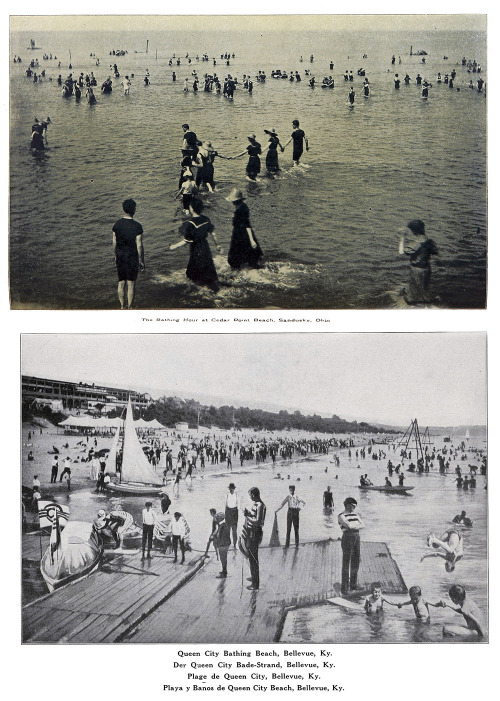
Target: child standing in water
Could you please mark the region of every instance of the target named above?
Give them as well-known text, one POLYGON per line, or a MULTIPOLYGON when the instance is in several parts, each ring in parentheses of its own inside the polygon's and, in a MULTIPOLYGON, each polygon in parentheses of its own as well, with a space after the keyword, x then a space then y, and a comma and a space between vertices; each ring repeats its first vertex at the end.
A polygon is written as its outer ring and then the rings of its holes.
POLYGON ((372 583, 371 588, 371 595, 365 599, 364 606, 365 611, 369 614, 378 612, 383 611, 383 604, 386 603, 393 606, 399 606, 399 605, 386 599, 382 594, 381 583, 377 581, 372 583))
POLYGON ((412 586, 409 590, 410 600, 397 604, 398 608, 408 605, 412 605, 417 619, 429 619, 430 617, 429 606, 440 607, 444 606, 442 602, 434 603, 427 602, 422 595, 421 588, 418 586, 412 586))
POLYGON ((482 615, 476 603, 471 599, 467 597, 465 588, 462 585, 456 584, 449 589, 449 596, 456 608, 443 601, 442 605, 450 608, 464 617, 466 625, 458 626, 443 626, 443 636, 451 637, 456 636, 469 639, 482 639, 485 633, 482 615))

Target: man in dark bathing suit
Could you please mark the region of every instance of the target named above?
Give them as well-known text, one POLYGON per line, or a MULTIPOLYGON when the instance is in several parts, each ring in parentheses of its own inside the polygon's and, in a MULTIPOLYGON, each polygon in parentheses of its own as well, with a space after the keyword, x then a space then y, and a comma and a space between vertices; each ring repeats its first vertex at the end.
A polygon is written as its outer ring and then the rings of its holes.
POLYGON ((293 125, 293 131, 290 138, 285 147, 293 140, 293 153, 292 158, 294 166, 297 166, 303 153, 303 146, 305 141, 306 151, 310 150, 309 149, 308 141, 304 131, 300 129, 300 125, 299 120, 293 120, 292 127, 293 125))

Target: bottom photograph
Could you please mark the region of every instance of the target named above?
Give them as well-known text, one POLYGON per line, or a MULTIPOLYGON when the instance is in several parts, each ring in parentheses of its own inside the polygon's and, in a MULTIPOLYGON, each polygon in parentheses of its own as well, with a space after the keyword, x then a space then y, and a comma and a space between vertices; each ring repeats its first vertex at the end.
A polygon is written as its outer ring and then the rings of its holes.
POLYGON ((21 336, 21 512, 22 643, 217 643, 224 644, 488 642, 487 339, 484 333, 307 333, 222 334, 26 334, 21 336))

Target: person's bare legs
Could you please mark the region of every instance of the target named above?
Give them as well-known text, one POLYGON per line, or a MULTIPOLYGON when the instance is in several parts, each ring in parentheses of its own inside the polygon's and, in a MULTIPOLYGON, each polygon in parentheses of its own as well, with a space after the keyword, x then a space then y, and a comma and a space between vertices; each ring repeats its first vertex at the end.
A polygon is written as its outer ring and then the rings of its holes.
POLYGON ((133 303, 134 299, 135 289, 135 282, 133 281, 128 280, 127 282, 127 286, 128 308, 132 308, 133 303))
POLYGON ((125 297, 125 281, 121 279, 118 283, 118 295, 121 307, 121 309, 124 309, 125 297))

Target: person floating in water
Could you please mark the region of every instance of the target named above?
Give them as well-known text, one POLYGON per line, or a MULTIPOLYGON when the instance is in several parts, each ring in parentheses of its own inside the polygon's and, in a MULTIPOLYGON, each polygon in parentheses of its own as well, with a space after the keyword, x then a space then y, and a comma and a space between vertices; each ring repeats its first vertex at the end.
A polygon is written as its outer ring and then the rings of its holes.
POLYGON ((408 290, 405 291, 405 299, 408 304, 424 303, 429 301, 428 293, 431 277, 431 272, 430 257, 433 255, 438 255, 438 248, 432 239, 428 238, 425 232, 425 225, 423 221, 419 219, 415 219, 408 222, 407 227, 412 233, 414 238, 408 243, 405 237, 406 229, 401 230, 401 236, 399 250, 400 255, 404 255, 408 256, 410 265, 410 277, 408 290))
POLYGON ((442 557, 445 561, 445 568, 447 572, 452 572, 455 568, 456 562, 463 558, 463 539, 456 529, 448 529, 439 539, 431 532, 427 538, 427 545, 441 551, 430 552, 422 556, 420 562, 429 557, 442 557))
POLYGON ((422 594, 421 588, 418 586, 412 586, 409 590, 409 600, 397 604, 398 608, 412 604, 416 618, 422 620, 428 620, 430 617, 429 606, 438 607, 443 607, 443 602, 432 603, 425 600, 422 594))
POLYGON ((292 158, 294 166, 298 166, 301 157, 303 153, 304 144, 305 142, 306 151, 309 151, 309 147, 308 140, 304 131, 300 127, 299 120, 293 120, 292 124, 293 130, 289 140, 285 145, 284 148, 293 140, 293 151, 292 158))

